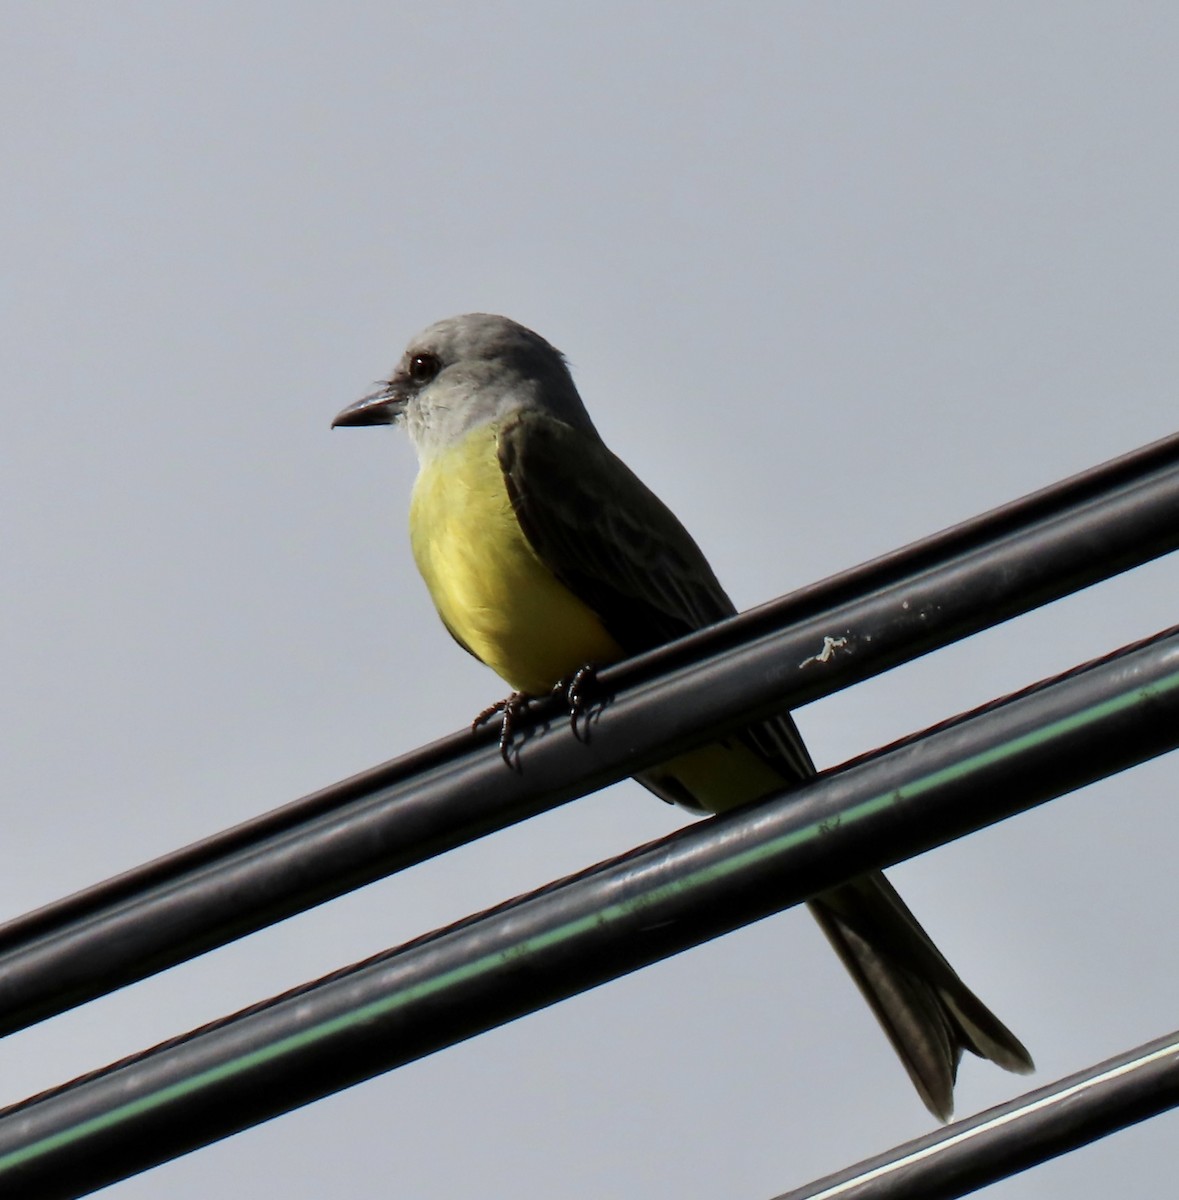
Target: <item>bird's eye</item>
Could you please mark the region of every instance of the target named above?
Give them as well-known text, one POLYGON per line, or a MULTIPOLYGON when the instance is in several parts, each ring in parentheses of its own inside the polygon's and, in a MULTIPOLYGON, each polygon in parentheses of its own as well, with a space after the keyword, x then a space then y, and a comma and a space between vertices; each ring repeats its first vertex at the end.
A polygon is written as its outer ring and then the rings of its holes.
POLYGON ((441 365, 440 361, 434 354, 422 353, 413 356, 409 361, 408 372, 410 379, 417 384, 427 383, 437 375, 441 365))

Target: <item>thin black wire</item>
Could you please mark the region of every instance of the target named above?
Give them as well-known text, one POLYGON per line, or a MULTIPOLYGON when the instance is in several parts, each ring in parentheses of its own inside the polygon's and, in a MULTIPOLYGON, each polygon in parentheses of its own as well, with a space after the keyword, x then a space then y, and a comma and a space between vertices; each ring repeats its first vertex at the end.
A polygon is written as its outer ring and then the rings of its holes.
POLYGON ((950 1200, 959 1197, 1179 1106, 1179 1032, 1173 1033, 1008 1102, 780 1196, 774 1200, 950 1200))
POLYGON ((602 672, 603 693, 616 696, 578 738, 558 711, 543 712, 522 747, 519 772, 505 770, 487 734, 458 734, 0 927, 0 1033, 13 1031, 434 855, 634 773, 700 738, 814 699, 1179 546, 1179 434, 648 655, 602 672))

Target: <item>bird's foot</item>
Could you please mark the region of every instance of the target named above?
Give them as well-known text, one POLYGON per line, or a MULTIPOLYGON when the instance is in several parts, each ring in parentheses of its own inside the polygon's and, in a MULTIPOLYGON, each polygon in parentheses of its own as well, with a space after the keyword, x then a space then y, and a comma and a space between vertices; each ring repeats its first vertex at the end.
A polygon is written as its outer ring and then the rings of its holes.
POLYGON ((563 700, 568 710, 571 725, 574 735, 580 737, 577 723, 579 717, 588 717, 599 694, 597 683, 597 668, 589 663, 583 665, 570 675, 556 684, 553 689, 553 694, 563 700))
MULTIPOLYGON (((578 728, 578 718, 588 717, 599 696, 596 666, 585 664, 553 686, 551 694, 566 706, 574 735, 581 739, 582 735, 578 728)), ((498 742, 501 756, 506 764, 512 767, 511 749, 520 720, 538 698, 530 693, 516 691, 481 711, 472 722, 472 729, 477 729, 499 716, 500 726, 498 742)))
POLYGON ((525 692, 515 692, 487 707, 478 714, 472 723, 472 730, 477 729, 497 716, 501 717, 498 744, 501 756, 509 767, 513 766, 510 754, 513 739, 520 717, 525 714, 534 697, 525 692))

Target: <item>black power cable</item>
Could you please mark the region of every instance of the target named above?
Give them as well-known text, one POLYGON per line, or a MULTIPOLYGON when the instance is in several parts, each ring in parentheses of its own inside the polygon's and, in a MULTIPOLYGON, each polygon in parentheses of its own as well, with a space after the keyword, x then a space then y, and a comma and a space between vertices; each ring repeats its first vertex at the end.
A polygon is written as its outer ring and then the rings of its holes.
POLYGON ((505 770, 487 735, 458 734, 0 926, 0 1033, 12 1032, 475 838, 551 808, 638 770, 697 740, 782 708, 797 706, 1179 547, 1179 434, 602 673, 603 693, 621 692, 584 743, 573 737, 560 713, 546 736, 525 742, 522 773, 505 770))
POLYGON ((810 781, 793 792, 705 821, 607 863, 364 962, 0 1113, 0 1196, 43 1200, 80 1195, 778 911, 861 872, 929 849, 1179 745, 1179 628, 810 781))

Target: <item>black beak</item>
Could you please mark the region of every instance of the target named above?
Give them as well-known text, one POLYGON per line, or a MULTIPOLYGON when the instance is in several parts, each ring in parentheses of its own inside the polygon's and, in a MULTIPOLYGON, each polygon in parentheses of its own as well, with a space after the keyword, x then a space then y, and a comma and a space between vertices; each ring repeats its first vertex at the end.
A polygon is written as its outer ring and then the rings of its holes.
POLYGON ((394 391, 390 385, 385 385, 381 390, 364 397, 345 408, 333 419, 332 427, 343 426, 364 426, 394 423, 405 411, 407 400, 405 396, 399 392, 394 391))

